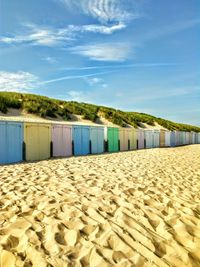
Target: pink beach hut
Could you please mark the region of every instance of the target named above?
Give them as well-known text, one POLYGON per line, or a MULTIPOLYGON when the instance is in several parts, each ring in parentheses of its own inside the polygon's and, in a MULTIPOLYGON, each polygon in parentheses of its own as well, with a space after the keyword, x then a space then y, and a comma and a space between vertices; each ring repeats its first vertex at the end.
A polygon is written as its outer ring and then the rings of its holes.
POLYGON ((61 124, 56 124, 52 125, 52 156, 55 157, 64 157, 71 156, 72 154, 72 127, 67 125, 61 124))
POLYGON ((145 147, 145 135, 144 130, 140 129, 138 129, 137 132, 137 149, 144 149, 145 147))

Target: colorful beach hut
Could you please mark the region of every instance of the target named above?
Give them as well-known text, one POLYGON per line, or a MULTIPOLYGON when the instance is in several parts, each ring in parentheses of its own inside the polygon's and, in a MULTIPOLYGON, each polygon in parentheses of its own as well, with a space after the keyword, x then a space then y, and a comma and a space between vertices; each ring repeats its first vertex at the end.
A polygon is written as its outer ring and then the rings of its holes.
POLYGON ((153 146, 154 148, 158 148, 160 145, 160 131, 158 130, 153 130, 153 146))
POLYGON ((196 143, 200 144, 200 133, 197 133, 198 137, 198 142, 196 143))
POLYGON ((0 121, 0 164, 14 163, 19 162, 23 160, 23 124, 20 122, 4 121, 0 121))
POLYGON ((137 132, 137 149, 144 149, 145 147, 145 135, 144 130, 140 129, 138 129, 137 132))
POLYGON ((90 127, 90 135, 91 149, 91 153, 94 154, 99 154, 104 152, 104 127, 92 127, 94 126, 90 127))
POLYGON ((119 131, 120 148, 120 151, 125 151, 129 150, 129 129, 127 128, 120 128, 119 131))
POLYGON ((165 131, 165 145, 166 147, 170 147, 171 143, 170 139, 171 135, 170 131, 165 131))
POLYGON ((175 138, 176 146, 179 146, 180 144, 180 132, 179 131, 175 131, 175 138))
POLYGON ((72 154, 72 126, 70 126, 62 124, 53 124, 52 127, 52 156, 55 157, 64 157, 71 156, 72 154))
POLYGON ((166 131, 162 129, 160 129, 160 147, 165 147, 165 133, 166 131))
POLYGON ((51 126, 50 124, 42 123, 34 123, 26 122, 28 123, 24 123, 24 132, 25 152, 25 159, 28 161, 42 160, 50 158, 51 135, 51 126))
POLYGON ((179 144, 180 146, 184 145, 184 133, 185 132, 181 131, 179 133, 179 144))
POLYGON ((194 144, 195 142, 195 133, 194 132, 190 132, 190 144, 194 144))
POLYGON ((198 144, 198 134, 199 133, 195 132, 195 144, 198 144))
POLYGON ((192 132, 192 144, 195 144, 195 132, 192 132))
POLYGON ((186 142, 186 132, 184 130, 182 133, 182 137, 183 145, 184 145, 188 144, 186 142))
POLYGON ((73 151, 74 155, 87 155, 91 153, 90 144, 90 128, 89 126, 85 126, 81 125, 83 126, 74 126, 72 127, 73 131, 73 151))
POLYGON ((175 131, 171 131, 170 134, 170 145, 171 147, 175 147, 176 145, 176 132, 175 131))
POLYGON ((145 136, 146 144, 146 148, 153 148, 154 144, 154 134, 152 130, 145 130, 145 136))
POLYGON ((105 125, 104 130, 104 140, 107 141, 107 127, 105 125))
POLYGON ((190 142, 190 133, 188 132, 185 133, 186 142, 187 146, 190 142))
POLYGON ((108 127, 107 130, 107 140, 108 148, 108 152, 115 152, 119 151, 119 128, 112 127, 108 127))
POLYGON ((136 130, 134 128, 130 128, 128 132, 129 136, 129 150, 136 150, 137 148, 137 141, 136 130))

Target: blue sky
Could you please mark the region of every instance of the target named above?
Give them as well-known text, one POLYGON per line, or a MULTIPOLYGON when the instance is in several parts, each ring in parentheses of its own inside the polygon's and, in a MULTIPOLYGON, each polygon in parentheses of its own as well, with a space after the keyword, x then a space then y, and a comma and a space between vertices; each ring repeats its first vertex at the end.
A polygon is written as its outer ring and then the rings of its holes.
POLYGON ((200 34, 200 5, 199 0, 94 0, 0 0, 0 90, 28 92, 66 100, 73 100, 109 106, 123 110, 136 111, 147 113, 179 122, 200 125, 200 34))

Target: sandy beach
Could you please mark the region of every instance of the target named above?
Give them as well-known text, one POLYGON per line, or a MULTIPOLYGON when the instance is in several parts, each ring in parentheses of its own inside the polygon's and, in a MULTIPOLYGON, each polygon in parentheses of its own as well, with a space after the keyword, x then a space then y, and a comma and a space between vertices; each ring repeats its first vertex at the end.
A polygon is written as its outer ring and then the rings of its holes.
POLYGON ((4 166, 0 166, 0 267, 24 266, 45 267, 86 266, 97 267, 112 266, 163 267, 174 266, 181 267, 200 266, 200 144, 182 147, 145 150, 92 156, 53 160, 4 166))

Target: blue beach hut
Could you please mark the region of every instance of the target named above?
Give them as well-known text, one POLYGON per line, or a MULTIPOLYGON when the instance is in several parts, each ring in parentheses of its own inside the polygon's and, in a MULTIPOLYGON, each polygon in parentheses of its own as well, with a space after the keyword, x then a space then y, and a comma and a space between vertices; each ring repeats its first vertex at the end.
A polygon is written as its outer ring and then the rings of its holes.
POLYGON ((175 131, 171 131, 170 141, 170 145, 173 147, 177 146, 176 145, 176 135, 175 131))
POLYGON ((146 144, 146 148, 153 148, 154 144, 154 132, 151 130, 145 130, 145 136, 146 144))
POLYGON ((94 154, 99 154, 104 152, 104 127, 92 127, 94 126, 90 127, 90 133, 91 149, 91 153, 94 154))
POLYGON ((19 162, 23 160, 23 125, 21 122, 1 121, 0 122, 0 164, 14 163, 19 162))
POLYGON ((158 148, 160 145, 160 131, 158 130, 154 130, 153 133, 153 146, 154 148, 158 148))
POLYGON ((88 126, 73 126, 73 149, 74 155, 85 155, 90 154, 90 127, 88 126))

